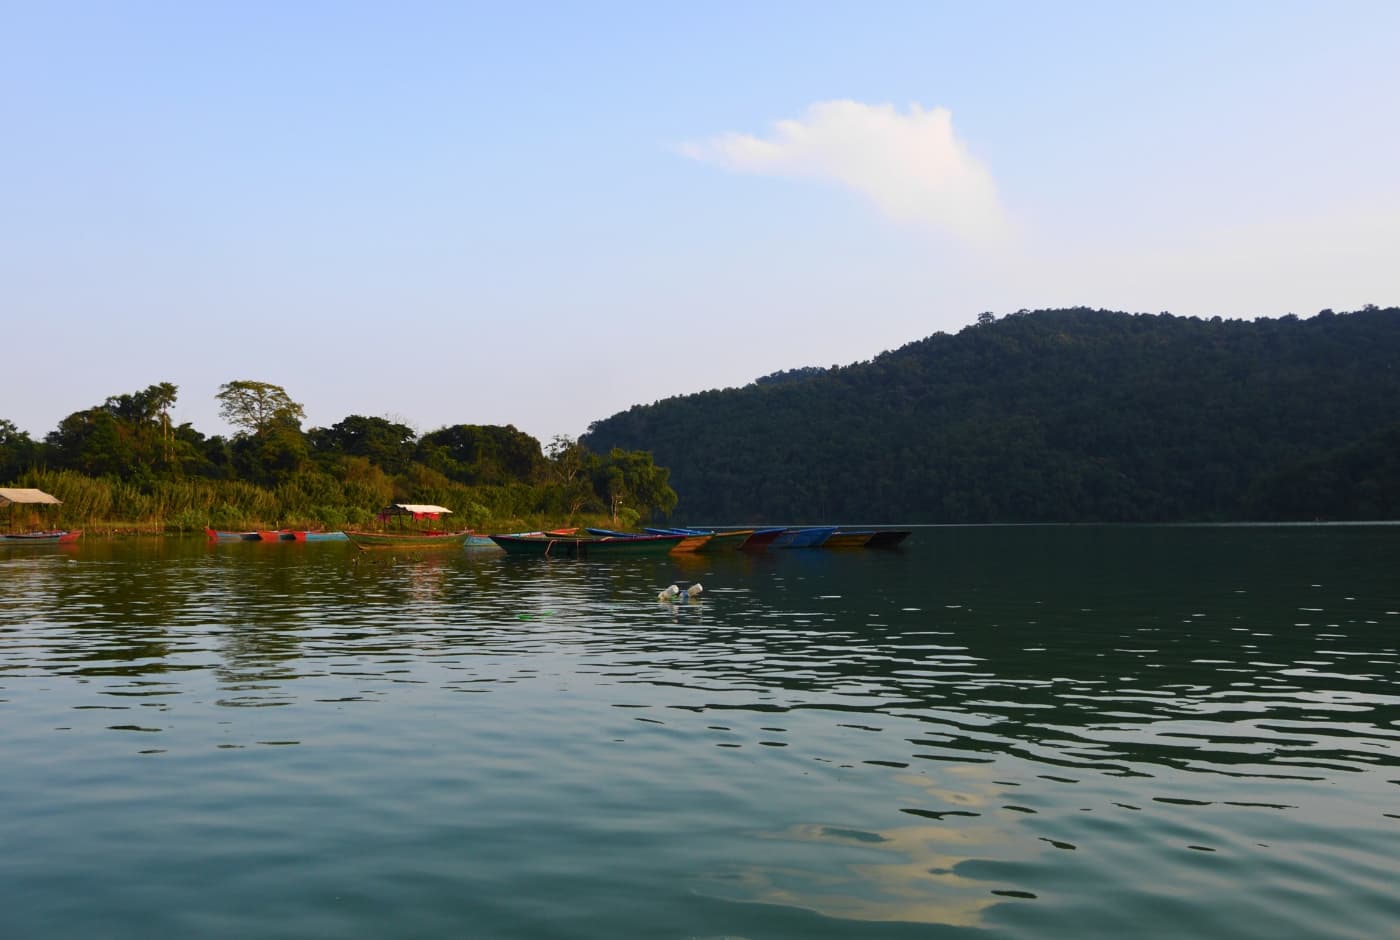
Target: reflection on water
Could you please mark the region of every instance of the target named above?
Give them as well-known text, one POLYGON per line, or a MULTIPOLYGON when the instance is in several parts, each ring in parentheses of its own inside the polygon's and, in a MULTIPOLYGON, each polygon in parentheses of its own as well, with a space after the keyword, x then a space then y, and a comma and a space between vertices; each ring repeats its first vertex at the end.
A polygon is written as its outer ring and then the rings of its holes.
POLYGON ((606 561, 509 558, 492 552, 359 553, 346 543, 208 544, 201 540, 126 540, 0 552, 0 749, 12 771, 0 785, 0 831, 34 851, 0 866, 0 913, 21 936, 190 934, 386 936, 500 936, 926 936, 928 928, 1020 937, 1096 934, 1381 937, 1400 914, 1391 882, 1400 856, 1400 527, 928 528, 901 552, 787 552, 606 561), (702 581, 706 592, 687 603, 658 602, 661 587, 702 581), (78 882, 98 885, 80 912, 66 894, 78 882))

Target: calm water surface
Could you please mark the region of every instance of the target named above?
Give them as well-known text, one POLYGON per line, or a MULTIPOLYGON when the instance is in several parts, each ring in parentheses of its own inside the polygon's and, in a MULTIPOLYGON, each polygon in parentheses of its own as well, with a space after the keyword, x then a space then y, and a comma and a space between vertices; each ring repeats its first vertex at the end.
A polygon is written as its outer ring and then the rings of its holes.
POLYGON ((509 558, 487 551, 383 556, 336 543, 207 545, 201 540, 86 541, 74 548, 0 548, 0 937, 673 938, 1400 937, 1400 527, 922 528, 903 551, 800 551, 604 562, 509 558), (700 580, 706 590, 694 604, 659 604, 660 588, 700 580))

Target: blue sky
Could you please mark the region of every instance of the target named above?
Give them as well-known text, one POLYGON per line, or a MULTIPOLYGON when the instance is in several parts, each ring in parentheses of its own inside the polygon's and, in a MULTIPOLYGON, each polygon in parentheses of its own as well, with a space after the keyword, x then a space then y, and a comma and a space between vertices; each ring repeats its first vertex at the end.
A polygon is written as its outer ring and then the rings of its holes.
POLYGON ((401 419, 423 432, 454 423, 512 424, 546 442, 638 403, 746 382, 774 370, 858 361, 992 312, 1070 305, 1246 318, 1400 303, 1400 4, 1392 2, 952 3, 469 4, 0 2, 0 314, 7 342, 0 415, 39 438, 71 413, 166 380, 180 387, 173 417, 208 434, 227 433, 213 397, 222 383, 243 379, 277 383, 306 408, 308 427, 359 414, 401 419))

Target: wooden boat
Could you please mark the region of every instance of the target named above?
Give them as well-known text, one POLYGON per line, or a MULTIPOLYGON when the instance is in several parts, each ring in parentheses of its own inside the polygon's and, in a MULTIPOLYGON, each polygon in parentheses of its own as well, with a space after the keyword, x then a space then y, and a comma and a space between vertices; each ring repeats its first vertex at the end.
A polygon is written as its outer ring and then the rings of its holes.
POLYGON ((330 531, 311 531, 297 530, 293 533, 295 541, 313 542, 328 541, 346 541, 349 539, 344 532, 336 530, 330 531))
POLYGON ((205 530, 207 538, 211 541, 260 541, 259 531, 238 531, 216 530, 206 526, 205 530))
POLYGON ((912 530, 877 530, 866 544, 866 548, 891 548, 896 547, 912 534, 912 530))
POLYGON ((699 550, 704 553, 713 553, 731 551, 736 551, 743 546, 755 531, 751 529, 713 531, 710 540, 699 550))
POLYGON ((705 540, 693 548, 679 547, 677 551, 693 550, 702 553, 713 553, 736 550, 744 544, 754 530, 750 529, 723 531, 692 528, 677 527, 673 528, 646 528, 645 531, 652 534, 683 534, 689 536, 704 536, 705 540))
POLYGON ((813 548, 821 546, 836 530, 836 526, 815 526, 788 529, 776 538, 771 544, 771 548, 813 548))
POLYGON ((742 551, 763 551, 768 549, 774 541, 788 530, 784 527, 756 528, 740 546, 742 551))
POLYGON ((344 541, 348 538, 343 531, 316 531, 292 529, 235 531, 217 530, 207 527, 205 531, 209 541, 301 542, 326 541, 344 541))
MULTIPOLYGON (((8 533, 0 533, 0 542, 11 545, 68 544, 77 540, 82 534, 82 530, 45 529, 26 531, 12 531, 8 533)), ((40 490, 31 488, 0 488, 0 507, 9 506, 11 530, 17 528, 16 507, 32 505, 61 505, 61 501, 52 495, 40 490)))
POLYGON ((680 535, 582 536, 557 536, 540 533, 536 534, 494 535, 490 539, 509 554, 557 557, 600 557, 667 554, 685 537, 680 535))
POLYGON ((450 532, 436 531, 412 532, 376 532, 345 530, 344 535, 360 549, 417 549, 462 547, 473 533, 469 531, 450 532))
POLYGON ((838 529, 821 543, 821 547, 831 549, 848 549, 864 547, 874 535, 874 530, 869 529, 861 530, 846 530, 838 529))
POLYGON ((592 535, 607 538, 642 538, 659 535, 677 535, 682 536, 670 550, 676 552, 698 552, 711 540, 712 533, 675 529, 646 529, 644 533, 631 533, 592 528, 586 530, 592 535))
MULTIPOLYGON (((343 534, 360 549, 415 549, 463 547, 470 536, 474 534, 469 530, 451 532, 442 530, 403 527, 396 530, 371 531, 363 530, 346 530, 343 534)), ((397 518, 402 524, 408 520, 436 520, 453 511, 445 507, 425 504, 394 503, 379 512, 377 517, 382 523, 397 518)))
POLYGON ((82 534, 82 530, 43 530, 23 533, 6 533, 0 534, 0 544, 12 545, 68 544, 76 541, 82 534))

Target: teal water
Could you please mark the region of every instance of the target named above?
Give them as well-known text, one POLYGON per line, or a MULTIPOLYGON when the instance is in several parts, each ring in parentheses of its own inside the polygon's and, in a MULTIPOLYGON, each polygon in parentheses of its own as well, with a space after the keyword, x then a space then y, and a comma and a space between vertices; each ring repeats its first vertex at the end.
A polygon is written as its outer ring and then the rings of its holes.
POLYGON ((335 543, 258 545, 151 539, 0 551, 0 937, 741 938, 1396 937, 1400 905, 1400 527, 921 528, 906 549, 598 561, 509 558, 488 551, 382 556, 335 543), (660 588, 699 580, 706 589, 695 604, 659 604, 660 588))

